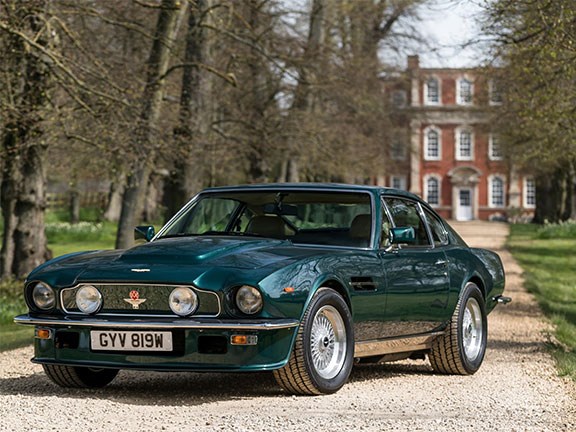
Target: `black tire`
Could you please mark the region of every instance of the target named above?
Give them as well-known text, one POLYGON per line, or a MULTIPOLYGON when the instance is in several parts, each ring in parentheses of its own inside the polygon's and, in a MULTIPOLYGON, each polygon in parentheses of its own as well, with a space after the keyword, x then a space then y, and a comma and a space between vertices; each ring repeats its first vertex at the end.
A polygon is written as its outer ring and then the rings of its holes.
POLYGON ((100 369, 94 368, 60 365, 44 364, 42 365, 47 376, 56 384, 62 387, 71 388, 100 388, 105 386, 111 382, 120 371, 116 369, 100 369))
POLYGON ((347 381, 353 365, 354 343, 354 338, 351 314, 345 301, 337 292, 329 288, 320 288, 313 298, 305 313, 297 335, 293 351, 289 361, 283 368, 274 371, 274 376, 280 387, 293 394, 312 395, 329 394, 338 391, 347 381))
POLYGON ((445 374, 470 375, 475 373, 481 366, 485 354, 487 339, 487 320, 483 295, 476 284, 468 282, 463 290, 446 332, 441 336, 434 340, 429 355, 430 362, 433 368, 437 372, 445 374))

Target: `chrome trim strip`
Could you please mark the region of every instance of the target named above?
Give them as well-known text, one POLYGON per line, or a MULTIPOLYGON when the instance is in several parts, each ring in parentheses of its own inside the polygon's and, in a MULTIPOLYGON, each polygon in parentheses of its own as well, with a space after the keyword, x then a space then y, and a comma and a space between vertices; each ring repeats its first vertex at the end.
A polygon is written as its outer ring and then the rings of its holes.
POLYGON ((23 325, 77 327, 130 329, 134 328, 149 329, 180 329, 209 330, 256 331, 263 330, 275 330, 293 328, 299 326, 299 321, 294 319, 284 319, 271 321, 259 320, 254 320, 245 322, 237 321, 221 321, 215 320, 211 322, 199 321, 191 319, 155 321, 136 320, 124 321, 116 321, 94 318, 92 317, 79 319, 75 317, 73 318, 60 318, 56 319, 44 318, 34 318, 27 315, 21 315, 14 318, 14 323, 23 325))
POLYGON ((382 340, 375 340, 356 342, 355 347, 354 357, 365 357, 422 350, 431 348, 432 341, 437 337, 444 334, 441 332, 435 332, 430 334, 382 340))
MULTIPOLYGON (((130 282, 125 283, 121 282, 102 282, 93 281, 89 282, 82 282, 75 285, 76 286, 61 289, 59 295, 61 308, 66 314, 82 316, 88 316, 81 312, 76 312, 68 311, 64 306, 63 297, 64 291, 67 291, 77 289, 81 286, 86 285, 131 286, 151 286, 153 285, 171 287, 186 287, 202 293, 211 294, 216 297, 218 306, 218 312, 214 315, 194 315, 194 317, 203 318, 216 318, 222 313, 222 307, 220 297, 215 292, 201 289, 193 285, 185 284, 159 283, 142 282, 144 283, 130 282)), ((119 313, 111 313, 99 312, 95 315, 135 317, 166 318, 173 318, 179 316, 175 314, 164 315, 156 314, 135 314, 127 313, 123 314, 119 313)))

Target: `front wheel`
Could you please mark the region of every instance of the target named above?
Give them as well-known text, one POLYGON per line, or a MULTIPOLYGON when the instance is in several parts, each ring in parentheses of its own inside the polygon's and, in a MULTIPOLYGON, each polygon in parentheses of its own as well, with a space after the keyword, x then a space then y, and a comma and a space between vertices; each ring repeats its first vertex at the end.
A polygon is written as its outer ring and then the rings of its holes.
POLYGON ((476 372, 482 363, 486 349, 487 335, 487 319, 485 310, 484 299, 480 290, 476 284, 469 282, 464 288, 445 334, 434 340, 429 356, 432 367, 436 372, 448 374, 470 375, 476 372))
POLYGON ((353 363, 354 339, 351 314, 345 300, 335 291, 328 288, 321 288, 314 296, 305 314, 299 329, 292 354, 288 363, 281 369, 274 371, 275 378, 279 385, 291 393, 298 394, 314 395, 334 393, 345 384, 350 374, 353 363))
POLYGON ((42 364, 43 368, 46 374, 53 382, 62 387, 71 388, 98 388, 106 386, 115 378, 119 371, 116 369, 105 369, 60 365, 42 364))

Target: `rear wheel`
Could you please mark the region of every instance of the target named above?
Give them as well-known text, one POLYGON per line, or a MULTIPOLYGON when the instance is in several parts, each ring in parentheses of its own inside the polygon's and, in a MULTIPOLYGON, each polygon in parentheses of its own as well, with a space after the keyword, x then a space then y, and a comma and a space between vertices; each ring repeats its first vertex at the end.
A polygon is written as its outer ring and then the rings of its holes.
POLYGON ((274 375, 279 385, 291 393, 313 395, 334 393, 345 384, 350 374, 353 362, 354 339, 351 315, 345 300, 335 291, 328 288, 321 288, 313 298, 305 314, 299 329, 293 351, 288 364, 279 370, 274 371, 274 375))
POLYGON ((44 364, 43 367, 46 374, 53 382, 62 387, 71 388, 98 388, 106 386, 115 378, 119 371, 116 369, 103 369, 84 367, 44 364))
POLYGON ((482 363, 486 349, 487 333, 487 321, 484 303, 484 299, 480 290, 476 284, 470 282, 465 286, 452 317, 450 324, 444 335, 437 338, 433 343, 429 356, 432 367, 437 372, 447 374, 469 375, 475 373, 482 363))

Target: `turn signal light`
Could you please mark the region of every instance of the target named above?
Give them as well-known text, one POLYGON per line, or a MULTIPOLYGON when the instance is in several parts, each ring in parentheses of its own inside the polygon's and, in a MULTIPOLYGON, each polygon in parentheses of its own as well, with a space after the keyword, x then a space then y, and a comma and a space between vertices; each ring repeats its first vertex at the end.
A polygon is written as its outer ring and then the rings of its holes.
POLYGON ((234 345, 256 345, 257 343, 257 339, 258 339, 257 335, 232 335, 231 338, 231 344, 234 345))
POLYGON ((36 329, 35 333, 35 337, 39 339, 50 339, 51 337, 51 330, 47 329, 36 329))

